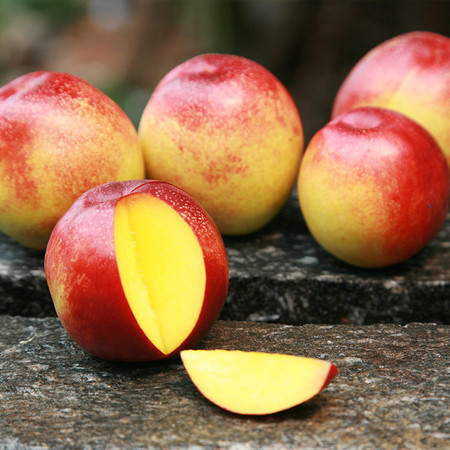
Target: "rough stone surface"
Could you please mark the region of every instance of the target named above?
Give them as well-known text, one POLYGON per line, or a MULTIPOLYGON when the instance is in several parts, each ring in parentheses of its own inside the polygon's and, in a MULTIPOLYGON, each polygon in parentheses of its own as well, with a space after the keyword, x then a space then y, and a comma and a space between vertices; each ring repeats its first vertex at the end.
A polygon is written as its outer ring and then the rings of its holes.
MULTIPOLYGON (((277 218, 263 230, 250 236, 225 239, 229 259, 230 273, 230 287, 227 302, 221 316, 224 319, 275 322, 292 324, 313 323, 335 323, 348 322, 357 324, 425 322, 450 323, 450 216, 436 238, 416 256, 405 262, 389 268, 374 270, 362 270, 340 262, 320 248, 310 235, 302 219, 294 192, 286 206, 277 218)), ((45 279, 43 267, 43 253, 28 250, 15 243, 4 235, 0 235, 0 314, 42 317, 55 314, 45 279)))
POLYGON ((383 325, 312 325, 296 326, 247 322, 219 321, 201 343, 201 347, 279 352, 316 357, 333 361, 340 369, 338 376, 324 391, 310 401, 284 412, 266 416, 241 416, 224 411, 203 398, 189 379, 179 359, 157 363, 121 364, 95 359, 72 342, 56 318, 44 319, 2 316, 0 320, 0 448, 147 448, 151 447, 240 448, 398 448, 407 449, 450 447, 449 402, 449 327, 435 324, 383 325))

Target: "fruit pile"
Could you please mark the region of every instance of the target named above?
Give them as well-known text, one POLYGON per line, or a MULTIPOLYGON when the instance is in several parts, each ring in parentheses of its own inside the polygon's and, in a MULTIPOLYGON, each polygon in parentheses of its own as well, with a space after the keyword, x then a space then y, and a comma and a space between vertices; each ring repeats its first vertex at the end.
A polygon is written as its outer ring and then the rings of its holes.
POLYGON ((449 207, 450 121, 450 38, 428 32, 412 32, 380 44, 357 63, 337 93, 330 122, 315 134, 304 151, 303 123, 293 99, 281 82, 260 64, 236 55, 212 54, 199 55, 175 67, 158 83, 143 112, 138 131, 112 100, 85 81, 70 74, 41 71, 23 75, 0 88, 0 230, 29 248, 45 250, 45 274, 58 317, 74 341, 97 357, 123 361, 147 361, 180 356, 190 377, 207 398, 224 408, 242 414, 266 414, 291 407, 316 395, 334 378, 338 369, 330 362, 296 356, 234 351, 201 351, 193 349, 218 318, 228 292, 228 263, 222 235, 245 235, 260 229, 276 216, 297 184, 300 210, 315 240, 335 257, 355 266, 376 268, 396 264, 418 253, 437 233, 445 222, 449 207))

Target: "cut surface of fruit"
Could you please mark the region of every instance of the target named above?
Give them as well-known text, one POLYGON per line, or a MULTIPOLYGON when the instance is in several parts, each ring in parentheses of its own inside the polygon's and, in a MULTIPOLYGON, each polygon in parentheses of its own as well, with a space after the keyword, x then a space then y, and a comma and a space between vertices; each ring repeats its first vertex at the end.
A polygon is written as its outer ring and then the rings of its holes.
POLYGON ((320 392, 338 374, 338 369, 330 362, 313 358, 273 353, 220 350, 184 350, 180 354, 186 370, 192 381, 203 395, 212 402, 221 407, 234 413, 255 415, 275 413, 297 405, 308 400, 320 392))
POLYGON ((206 275, 203 253, 198 240, 191 228, 175 210, 161 199, 145 193, 134 193, 120 199, 116 205, 114 221, 114 234, 116 257, 122 285, 129 305, 136 320, 143 331, 155 347, 164 354, 168 354, 177 349, 189 335, 197 322, 202 306, 205 293, 206 275))

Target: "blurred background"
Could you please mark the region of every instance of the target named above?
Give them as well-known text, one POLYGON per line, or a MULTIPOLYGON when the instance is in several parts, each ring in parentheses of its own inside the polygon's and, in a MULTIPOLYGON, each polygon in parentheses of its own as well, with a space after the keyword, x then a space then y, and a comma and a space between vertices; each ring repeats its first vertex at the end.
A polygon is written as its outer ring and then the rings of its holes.
POLYGON ((427 30, 450 35, 450 1, 416 0, 404 1, 289 0, 4 0, 0 0, 0 86, 24 73, 36 70, 64 71, 80 76, 114 99, 125 111, 137 127, 142 112, 156 84, 174 66, 195 55, 207 52, 233 53, 256 60, 276 75, 290 91, 299 109, 304 126, 306 142, 328 121, 334 97, 341 83, 350 69, 366 52, 388 38, 413 30, 427 30))

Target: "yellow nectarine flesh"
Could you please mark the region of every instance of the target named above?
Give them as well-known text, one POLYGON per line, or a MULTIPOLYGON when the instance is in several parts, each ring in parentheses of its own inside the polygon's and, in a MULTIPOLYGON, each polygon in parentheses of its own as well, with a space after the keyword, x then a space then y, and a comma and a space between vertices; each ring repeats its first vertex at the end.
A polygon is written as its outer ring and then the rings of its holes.
POLYGON ((169 354, 174 350, 187 338, 197 322, 202 306, 205 292, 206 274, 202 249, 193 231, 180 215, 170 206, 162 200, 147 194, 135 193, 122 198, 117 202, 114 221, 114 233, 116 257, 122 285, 129 305, 139 325, 155 347, 164 354, 169 354))
POLYGON ((185 368, 192 381, 203 395, 209 400, 224 409, 239 414, 259 415, 275 413, 292 407, 307 401, 320 392, 337 375, 338 369, 331 362, 313 358, 273 353, 220 350, 185 350, 180 353, 185 368))

